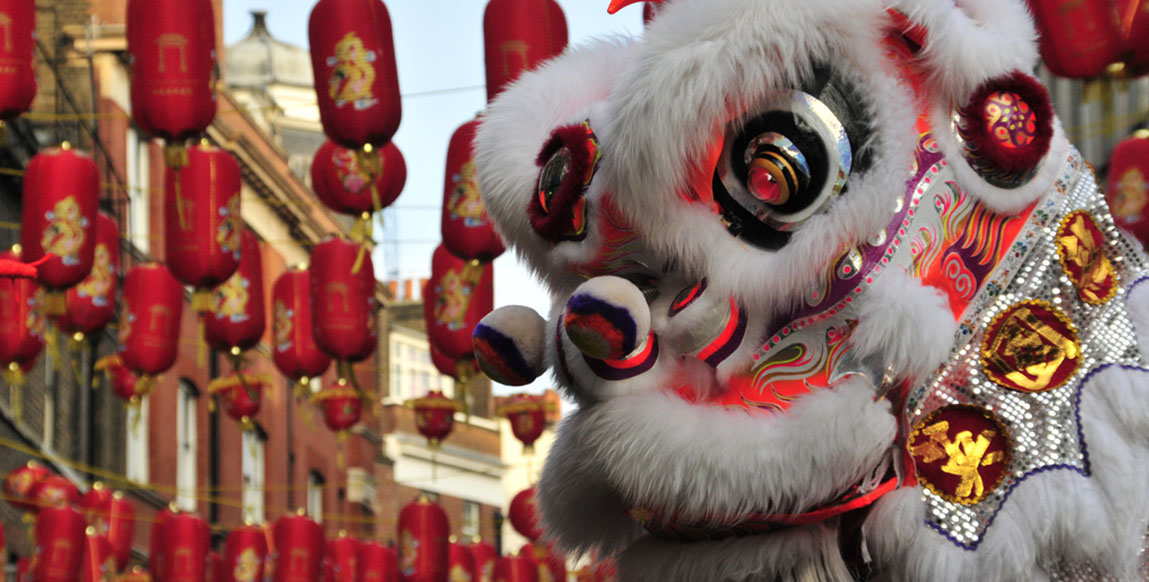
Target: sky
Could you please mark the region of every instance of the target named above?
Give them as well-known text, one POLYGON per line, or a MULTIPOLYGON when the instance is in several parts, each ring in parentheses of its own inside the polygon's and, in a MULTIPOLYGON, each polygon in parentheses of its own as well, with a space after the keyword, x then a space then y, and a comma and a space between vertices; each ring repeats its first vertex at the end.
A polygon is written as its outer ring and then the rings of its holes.
MULTIPOLYGON (((392 22, 402 102, 402 122, 393 140, 403 154, 409 171, 404 191, 392 207, 384 213, 385 227, 375 257, 375 270, 380 279, 429 277, 431 256, 441 237, 439 224, 447 146, 452 132, 486 106, 482 19, 486 3, 482 0, 385 0, 392 22)), ((266 10, 269 32, 279 40, 306 48, 308 18, 314 2, 299 0, 224 0, 224 40, 229 46, 247 35, 251 27, 250 10, 266 10)), ((629 6, 612 15, 607 14, 608 0, 558 0, 566 17, 571 47, 595 38, 639 35, 642 28, 642 3, 629 6)), ((518 264, 512 250, 495 261, 495 306, 516 304, 529 306, 545 316, 549 307, 550 298, 525 267, 518 264)), ((524 390, 537 392, 552 384, 549 372, 524 390)), ((496 385, 495 390, 500 395, 523 390, 496 385)))

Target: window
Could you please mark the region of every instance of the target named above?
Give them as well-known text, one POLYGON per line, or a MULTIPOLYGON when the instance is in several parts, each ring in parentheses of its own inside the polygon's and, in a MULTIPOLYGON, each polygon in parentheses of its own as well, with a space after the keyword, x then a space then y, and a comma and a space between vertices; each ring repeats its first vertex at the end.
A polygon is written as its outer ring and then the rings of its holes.
POLYGON ((177 398, 176 423, 177 449, 176 453, 177 491, 176 503, 183 510, 192 511, 196 510, 196 435, 198 390, 188 381, 181 378, 177 398))
POLYGON ((150 169, 149 165, 150 141, 135 130, 130 130, 127 137, 127 175, 130 203, 128 219, 128 228, 129 240, 145 254, 149 252, 150 242, 149 214, 150 210, 150 169))
POLYGON ((149 399, 145 395, 137 405, 127 407, 126 456, 126 475, 129 479, 138 483, 146 483, 149 479, 149 461, 148 452, 149 430, 148 423, 149 399))
POLYGON ((265 472, 265 452, 266 436, 258 426, 251 430, 247 430, 242 433, 243 449, 242 453, 243 499, 244 518, 251 519, 254 523, 263 523, 265 516, 264 506, 265 472))
POLYGON ((468 539, 480 534, 480 505, 476 502, 464 500, 463 505, 462 523, 460 530, 463 539, 468 539))
POLYGON ((323 513, 323 497, 325 481, 321 474, 315 471, 311 471, 308 478, 306 494, 307 504, 307 512, 310 517, 317 522, 321 522, 323 513))

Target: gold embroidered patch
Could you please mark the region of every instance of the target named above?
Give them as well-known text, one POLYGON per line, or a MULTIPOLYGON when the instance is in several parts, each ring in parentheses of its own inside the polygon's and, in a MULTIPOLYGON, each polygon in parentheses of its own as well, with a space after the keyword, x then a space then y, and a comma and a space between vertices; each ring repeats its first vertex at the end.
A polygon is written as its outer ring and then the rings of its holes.
POLYGON ((1060 387, 1074 374, 1080 362, 1081 348, 1076 328, 1066 315, 1049 303, 1041 300, 1026 300, 1013 305, 994 318, 987 330, 981 351, 982 364, 987 377, 1003 387, 1026 392, 1042 392, 1060 387))
POLYGON ((913 459, 918 480, 932 492, 950 502, 965 505, 976 504, 993 492, 1007 473, 1011 457, 1012 444, 1006 426, 989 411, 972 406, 954 405, 936 410, 916 425, 907 441, 907 450, 913 459))
POLYGON ((1112 263, 1105 252, 1106 238, 1092 216, 1087 211, 1077 210, 1066 215, 1059 227, 1057 238, 1057 247, 1062 268, 1075 287, 1079 298, 1084 303, 1096 305, 1106 303, 1115 296, 1117 288, 1117 276, 1112 263))

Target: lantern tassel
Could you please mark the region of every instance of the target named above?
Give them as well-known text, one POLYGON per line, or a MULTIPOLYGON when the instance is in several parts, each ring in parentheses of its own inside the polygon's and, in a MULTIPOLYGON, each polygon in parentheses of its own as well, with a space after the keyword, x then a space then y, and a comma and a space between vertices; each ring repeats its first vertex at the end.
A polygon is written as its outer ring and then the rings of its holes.
POLYGON ((337 433, 338 450, 337 451, 337 468, 341 471, 345 469, 345 449, 348 438, 348 433, 346 430, 342 430, 337 433))
POLYGON ((174 196, 179 227, 184 231, 188 230, 182 197, 182 188, 180 176, 180 169, 187 165, 188 161, 188 153, 185 145, 181 143, 169 144, 164 145, 164 150, 165 164, 175 172, 174 185, 174 196))
POLYGON ((367 244, 365 240, 364 242, 361 242, 357 256, 351 270, 351 274, 358 274, 362 267, 367 251, 367 244))
POLYGON ((53 290, 45 293, 44 298, 44 306, 43 311, 46 315, 53 316, 63 315, 67 311, 66 296, 64 291, 53 290))
POLYGON ((4 121, 0 119, 0 147, 6 145, 6 125, 4 121))
POLYGON ((125 405, 125 409, 130 412, 134 412, 131 429, 134 438, 139 438, 139 428, 142 418, 142 401, 139 395, 137 394, 130 399, 125 405))
POLYGON ((4 373, 5 380, 8 384, 10 393, 9 396, 12 415, 17 422, 21 421, 22 417, 22 387, 25 381, 23 371, 17 363, 11 363, 4 373))
POLYGON ((61 363, 62 359, 59 347, 59 338, 56 326, 51 326, 46 330, 45 337, 45 349, 52 368, 57 372, 62 372, 61 363))
POLYGON ((206 366, 207 352, 208 348, 206 338, 206 326, 202 315, 197 318, 197 366, 202 369, 206 366))

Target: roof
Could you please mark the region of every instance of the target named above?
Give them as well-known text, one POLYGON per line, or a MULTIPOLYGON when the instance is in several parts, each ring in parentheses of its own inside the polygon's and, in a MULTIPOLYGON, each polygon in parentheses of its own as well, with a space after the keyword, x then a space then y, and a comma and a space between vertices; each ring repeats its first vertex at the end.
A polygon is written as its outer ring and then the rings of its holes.
POLYGON ((228 84, 234 87, 244 87, 261 88, 271 84, 277 84, 310 87, 314 86, 310 57, 308 50, 275 39, 269 32, 266 22, 266 11, 258 10, 251 12, 253 19, 252 29, 247 36, 227 48, 226 70, 228 84))

